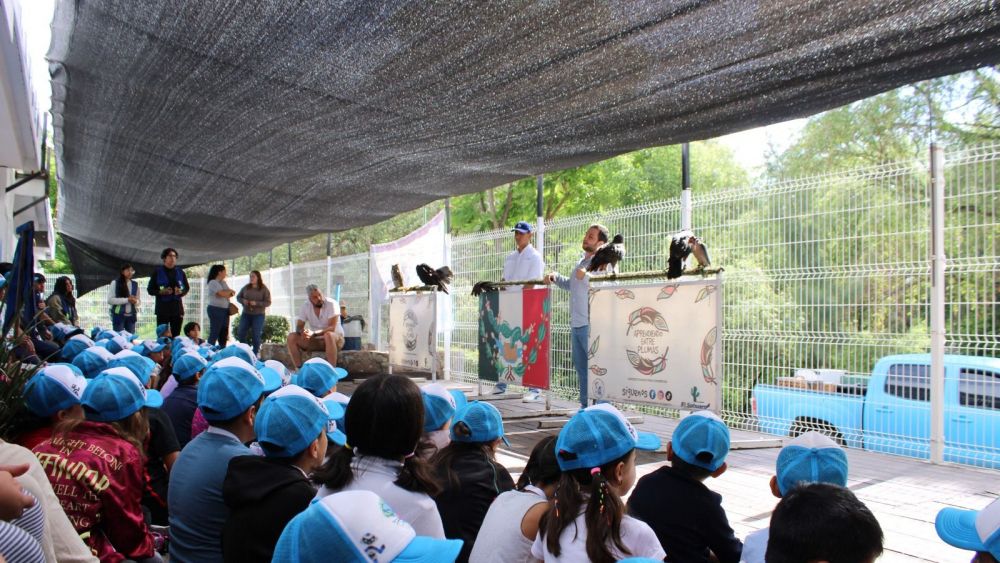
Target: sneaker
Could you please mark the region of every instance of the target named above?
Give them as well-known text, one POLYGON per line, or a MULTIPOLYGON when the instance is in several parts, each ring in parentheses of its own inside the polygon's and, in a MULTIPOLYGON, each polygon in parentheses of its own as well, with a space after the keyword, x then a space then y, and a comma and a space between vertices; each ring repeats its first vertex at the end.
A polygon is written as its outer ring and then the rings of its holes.
POLYGON ((502 382, 497 384, 494 388, 492 392, 493 395, 500 395, 506 393, 507 389, 507 384, 502 382))
POLYGON ((522 402, 528 403, 533 402, 540 402, 543 398, 539 390, 537 389, 529 389, 531 390, 522 397, 522 402))

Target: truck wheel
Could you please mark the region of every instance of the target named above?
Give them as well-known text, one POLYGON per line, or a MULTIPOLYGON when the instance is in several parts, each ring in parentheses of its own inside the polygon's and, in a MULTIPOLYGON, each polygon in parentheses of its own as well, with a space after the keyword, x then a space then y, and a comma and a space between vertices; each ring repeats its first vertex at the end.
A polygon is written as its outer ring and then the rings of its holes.
POLYGON ((843 436, 835 427, 825 421, 810 419, 797 419, 792 425, 789 432, 789 437, 795 438, 808 431, 816 431, 829 437, 842 447, 847 446, 843 436))

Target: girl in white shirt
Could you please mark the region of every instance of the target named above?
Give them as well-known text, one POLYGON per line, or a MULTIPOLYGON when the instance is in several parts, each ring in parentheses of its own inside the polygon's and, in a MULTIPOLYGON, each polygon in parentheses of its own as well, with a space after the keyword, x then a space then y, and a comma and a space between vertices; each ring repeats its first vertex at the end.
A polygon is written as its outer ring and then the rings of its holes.
POLYGON ((502 493, 492 502, 480 529, 485 531, 476 540, 469 559, 469 563, 533 563, 538 561, 531 553, 532 544, 538 533, 540 519, 547 512, 561 475, 555 452, 556 436, 547 436, 535 445, 514 490, 502 493))
POLYGON ((621 497, 631 489, 635 482, 635 449, 654 450, 660 447, 660 439, 652 434, 638 432, 617 409, 608 404, 599 404, 580 411, 560 431, 556 444, 556 456, 560 467, 563 471, 550 508, 542 518, 539 531, 531 550, 533 556, 546 562, 575 562, 612 563, 628 557, 646 557, 663 560, 665 553, 652 529, 645 523, 626 515, 621 497))
POLYGON ((398 375, 368 378, 356 389, 347 406, 344 423, 348 446, 338 449, 314 474, 314 479, 321 487, 316 497, 321 498, 337 492, 351 490, 368 490, 380 496, 402 520, 408 522, 418 535, 441 539, 445 537, 440 515, 432 497, 439 493, 440 489, 427 462, 414 454, 424 427, 424 406, 419 387, 408 378, 398 375))

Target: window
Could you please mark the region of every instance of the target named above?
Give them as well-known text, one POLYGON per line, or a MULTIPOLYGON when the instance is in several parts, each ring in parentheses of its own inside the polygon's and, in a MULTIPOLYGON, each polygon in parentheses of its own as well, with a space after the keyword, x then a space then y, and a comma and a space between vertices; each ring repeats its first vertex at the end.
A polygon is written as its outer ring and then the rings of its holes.
POLYGON ((961 369, 959 376, 959 405, 964 406, 987 409, 1000 410, 1000 374, 985 369, 961 369))
POLYGON ((928 401, 930 397, 930 367, 926 365, 896 364, 890 366, 886 377, 885 392, 893 396, 905 399, 923 401, 928 401))

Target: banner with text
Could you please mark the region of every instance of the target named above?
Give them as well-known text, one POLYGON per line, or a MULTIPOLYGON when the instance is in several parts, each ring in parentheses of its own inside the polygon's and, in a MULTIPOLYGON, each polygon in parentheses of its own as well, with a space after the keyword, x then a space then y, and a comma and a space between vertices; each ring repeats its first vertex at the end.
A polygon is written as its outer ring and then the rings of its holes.
POLYGON ((436 309, 438 293, 433 292, 414 294, 409 293, 389 295, 388 357, 390 365, 437 372, 436 309))
POLYGON ((588 357, 590 395, 592 399, 653 404, 680 409, 721 411, 721 284, 718 278, 654 285, 593 287, 590 291, 590 311, 591 327, 588 357))
POLYGON ((549 322, 551 305, 548 287, 484 293, 480 295, 479 324, 479 349, 478 379, 495 382, 499 381, 543 389, 549 389, 549 353, 551 340, 549 322))

